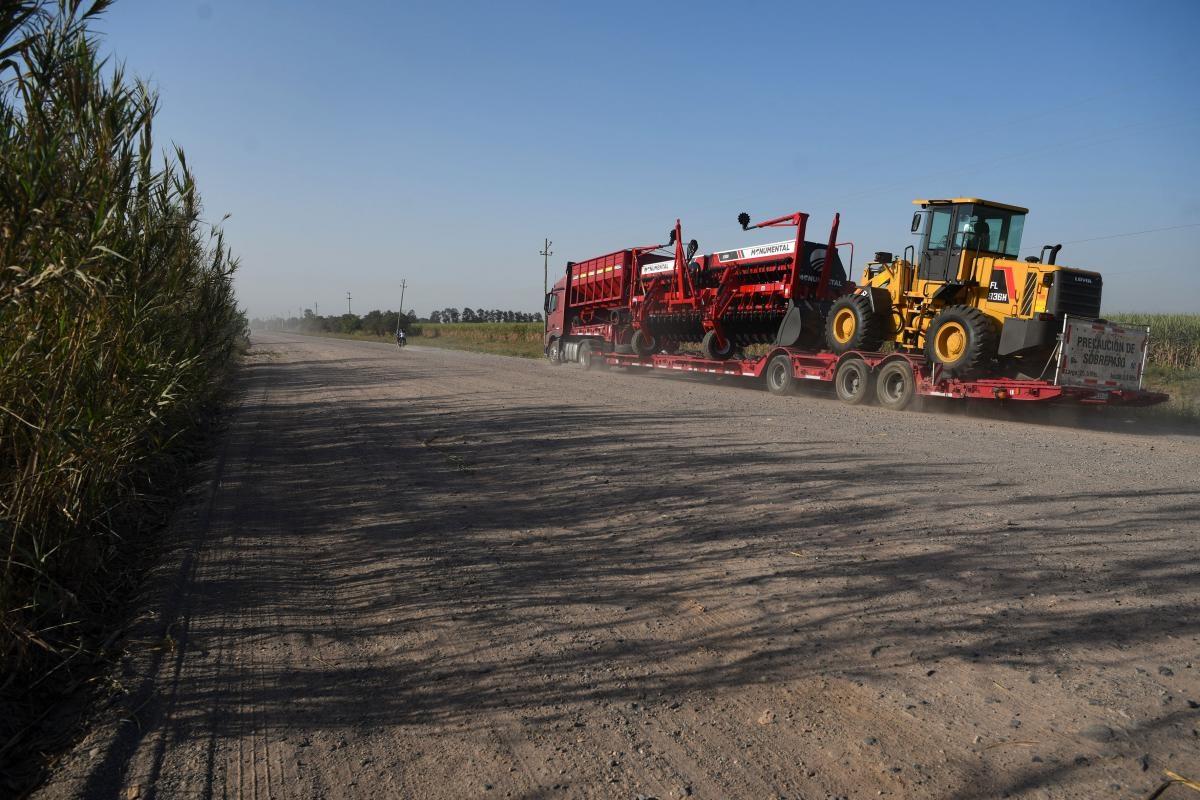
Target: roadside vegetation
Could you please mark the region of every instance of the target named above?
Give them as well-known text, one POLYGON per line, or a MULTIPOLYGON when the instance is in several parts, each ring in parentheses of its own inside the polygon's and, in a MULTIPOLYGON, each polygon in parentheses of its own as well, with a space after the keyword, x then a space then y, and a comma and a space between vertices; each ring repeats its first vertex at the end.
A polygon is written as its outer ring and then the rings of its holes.
POLYGON ((1147 388, 1171 394, 1171 400, 1160 409, 1194 419, 1200 419, 1200 314, 1169 314, 1121 313, 1107 316, 1111 321, 1125 324, 1150 325, 1150 353, 1145 376, 1145 384, 1147 388))
POLYGON ((131 596, 128 567, 141 533, 162 517, 171 481, 180 474, 245 336, 246 320, 236 306, 231 279, 236 265, 219 232, 203 220, 200 196, 181 149, 162 154, 150 132, 159 104, 153 91, 101 56, 87 26, 109 2, 0 0, 0 443, 0 663, 0 794, 17 793, 39 769, 39 723, 57 698, 88 685, 110 639, 111 612, 131 596))
MULTIPOLYGON (((424 322, 411 325, 406 329, 410 344, 472 351, 529 358, 539 358, 543 356, 542 345, 543 323, 479 323, 437 324, 424 322)), ((376 334, 362 330, 352 333, 321 333, 315 334, 329 337, 384 342, 395 345, 394 333, 376 334)), ((300 330, 292 332, 307 333, 313 332, 300 330)))

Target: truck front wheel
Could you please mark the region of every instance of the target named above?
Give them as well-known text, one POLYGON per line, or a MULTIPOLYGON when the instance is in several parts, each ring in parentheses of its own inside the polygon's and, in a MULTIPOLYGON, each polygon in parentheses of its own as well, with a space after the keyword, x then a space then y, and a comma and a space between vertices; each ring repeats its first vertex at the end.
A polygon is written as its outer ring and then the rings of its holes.
POLYGON ((561 350, 561 341, 557 339, 552 340, 547 349, 546 354, 549 361, 552 365, 557 366, 562 365, 561 350))

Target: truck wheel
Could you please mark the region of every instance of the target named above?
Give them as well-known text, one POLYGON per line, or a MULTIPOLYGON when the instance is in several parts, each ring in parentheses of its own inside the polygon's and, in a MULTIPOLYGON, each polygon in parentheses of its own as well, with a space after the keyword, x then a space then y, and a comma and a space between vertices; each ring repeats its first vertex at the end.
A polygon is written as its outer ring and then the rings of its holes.
POLYGON ((878 401, 883 407, 898 411, 907 408, 912 402, 916 394, 916 380, 910 365, 904 361, 893 361, 884 365, 879 371, 876 378, 876 393, 878 401))
POLYGON ((765 372, 765 381, 769 392, 776 395, 787 395, 793 393, 795 386, 795 379, 791 357, 784 353, 780 353, 772 358, 767 365, 765 372))
POLYGON ((726 339, 724 347, 718 346, 718 337, 716 331, 708 331, 704 336, 701 343, 702 349, 706 357, 711 360, 727 360, 733 355, 734 347, 732 340, 726 339))
POLYGON ((579 347, 578 356, 578 361, 584 370, 593 370, 597 365, 598 356, 594 353, 592 342, 588 341, 584 341, 579 347))
POLYGON ((656 338, 652 335, 642 330, 638 330, 634 332, 631 342, 633 351, 641 358, 647 358, 653 354, 658 348, 658 344, 656 338))
POLYGON ((838 398, 849 405, 861 405, 869 401, 872 397, 873 382, 871 370, 861 358, 852 357, 845 360, 838 367, 834 377, 835 389, 838 398))
POLYGON ((826 343, 832 352, 840 354, 853 350, 877 351, 884 340, 884 322, 882 316, 872 310, 869 298, 863 295, 847 295, 840 298, 833 303, 827 316, 825 335, 826 343))
POLYGON ((554 338, 547 349, 547 357, 550 363, 555 366, 558 366, 562 364, 561 353, 561 341, 554 338))
POLYGON ((968 377, 986 368, 995 357, 998 347, 998 338, 995 324, 991 318, 978 309, 967 306, 958 305, 945 308, 936 316, 925 334, 925 353, 928 360, 941 365, 946 375, 954 377, 968 377))

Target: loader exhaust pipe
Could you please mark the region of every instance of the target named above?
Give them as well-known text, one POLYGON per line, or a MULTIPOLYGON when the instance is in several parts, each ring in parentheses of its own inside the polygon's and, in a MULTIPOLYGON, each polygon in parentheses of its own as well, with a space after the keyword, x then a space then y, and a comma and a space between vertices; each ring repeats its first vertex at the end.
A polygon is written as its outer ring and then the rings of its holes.
POLYGON ((1057 254, 1063 245, 1057 244, 1055 245, 1045 245, 1041 250, 1037 259, 1038 262, 1052 265, 1056 263, 1057 254), (1045 256, 1048 250, 1050 253, 1049 257, 1045 256))

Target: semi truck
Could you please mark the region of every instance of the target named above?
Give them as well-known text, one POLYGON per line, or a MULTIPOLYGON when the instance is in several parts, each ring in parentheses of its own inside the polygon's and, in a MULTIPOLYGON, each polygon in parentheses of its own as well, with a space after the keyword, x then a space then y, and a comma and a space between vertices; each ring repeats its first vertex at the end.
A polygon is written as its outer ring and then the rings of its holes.
MULTIPOLYGON (((954 369, 920 340, 922 346, 906 347, 898 341, 881 348, 880 336, 859 348, 855 337, 838 336, 846 308, 864 311, 855 321, 884 313, 881 270, 891 260, 879 257, 865 268, 861 287, 846 279, 836 252, 853 244, 836 242, 840 217, 835 215, 828 242, 821 246, 803 240, 808 214, 800 212, 751 226, 745 213, 737 220, 744 230, 790 224, 798 228, 794 240, 719 251, 696 261, 694 240, 684 249, 678 221, 667 245, 626 250, 590 261, 582 276, 569 263, 566 275, 547 296, 546 354, 554 364, 574 360, 589 369, 602 365, 615 368, 713 374, 761 380, 773 394, 790 394, 804 381, 830 384, 839 399, 850 404, 876 403, 888 409, 906 409, 922 396, 966 400, 1145 406, 1167 401, 1168 395, 1143 389, 1143 375, 1149 347, 1149 328, 1113 324, 1097 317, 1099 297, 1084 316, 1077 308, 1034 300, 1039 330, 1051 326, 1050 345, 1038 374, 1013 371, 1010 358, 976 362, 970 371, 954 369), (622 265, 623 287, 571 292, 571 284, 594 277, 599 265, 622 265), (691 327, 684 337, 654 319, 654 309, 667 309, 691 327), (680 352, 680 341, 695 341, 700 329, 700 352, 680 352), (609 324, 596 323, 596 302, 609 324)), ((1052 248, 1048 268, 1036 273, 1035 260, 1028 261, 1031 274, 1056 274, 1053 259, 1061 246, 1052 248)), ((967 296, 974 288, 969 278, 957 290, 967 296)), ((1028 372, 1033 359, 1020 364, 1028 372)))

